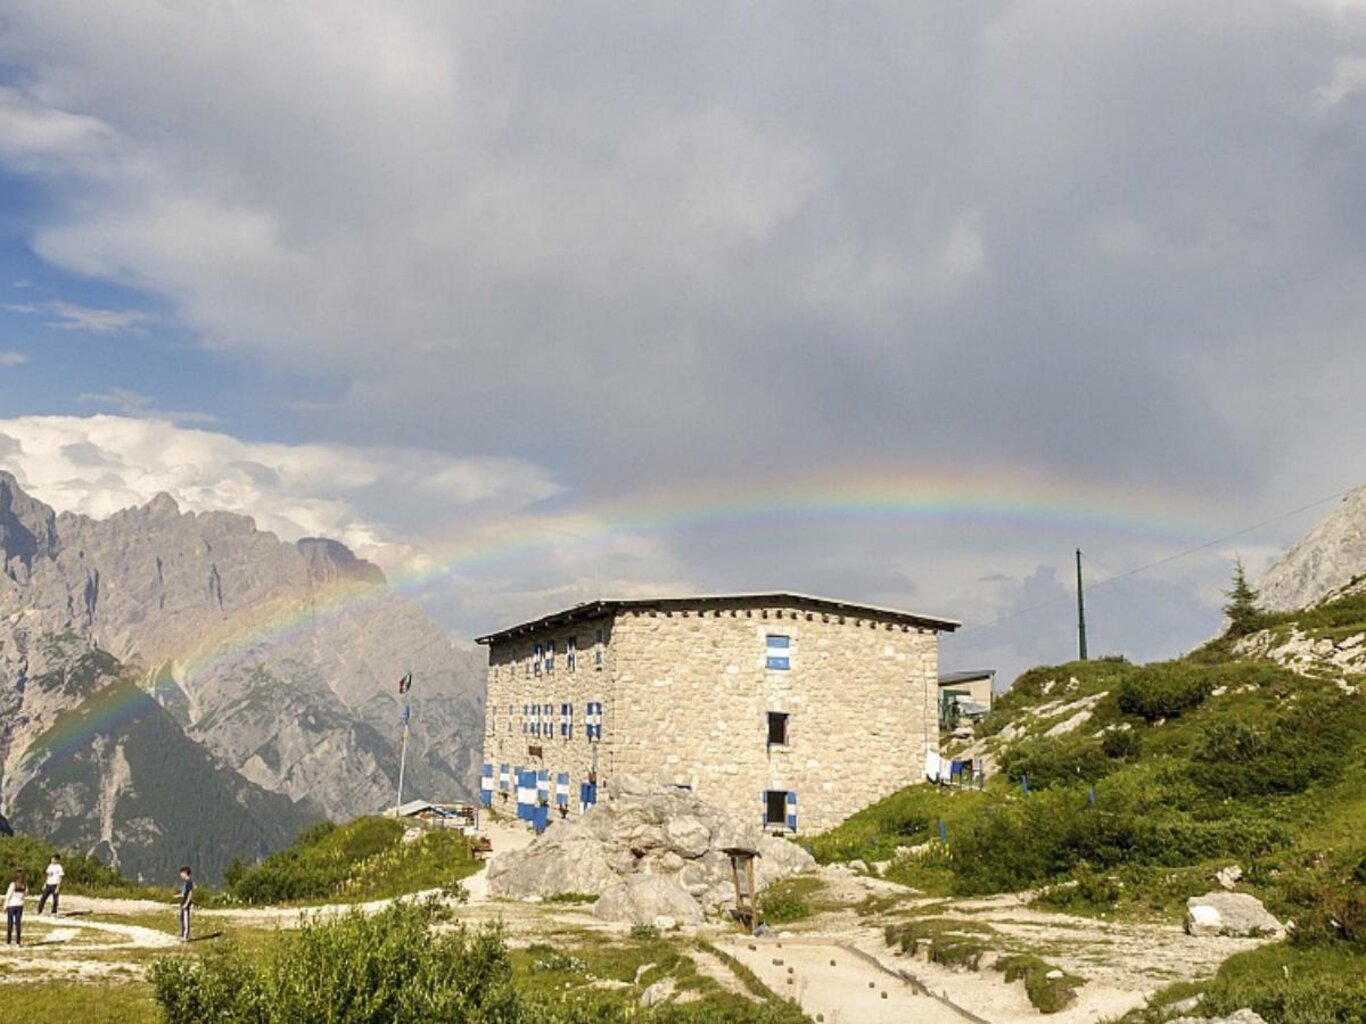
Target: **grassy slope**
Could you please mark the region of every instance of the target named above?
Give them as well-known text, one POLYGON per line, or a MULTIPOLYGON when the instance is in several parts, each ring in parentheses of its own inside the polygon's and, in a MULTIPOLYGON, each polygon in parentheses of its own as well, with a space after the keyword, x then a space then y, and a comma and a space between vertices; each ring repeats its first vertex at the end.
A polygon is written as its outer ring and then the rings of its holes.
POLYGON ((229 895, 240 901, 253 904, 327 902, 380 899, 429 889, 452 888, 481 867, 472 857, 466 836, 457 832, 429 832, 406 844, 403 840, 406 826, 392 819, 370 816, 336 827, 324 822, 308 828, 288 847, 271 855, 255 866, 229 869, 229 895))
MULTIPOLYGON (((1271 1022, 1359 1021, 1348 1007, 1366 1005, 1360 968, 1366 934, 1366 697, 1354 691, 1364 680, 1332 669, 1297 675, 1268 661, 1237 656, 1228 637, 1173 662, 1142 667, 1110 659, 1037 669, 1023 675, 984 725, 1003 770, 981 794, 912 786, 863 811, 812 843, 818 860, 892 860, 886 876, 935 893, 972 894, 1040 888, 1042 902, 1077 912, 1179 915, 1187 896, 1210 890, 1215 869, 1237 861, 1246 872, 1241 888, 1260 896, 1274 913, 1299 925, 1295 940, 1232 959, 1205 996, 1207 1011, 1254 1004, 1271 1022), (1065 736, 1043 736, 1087 697, 1096 698, 1091 719, 1065 736), (941 820, 947 829, 948 844, 937 842, 941 820), (1023 794, 1021 775, 1029 777, 1031 794, 1023 794)), ((1337 641, 1366 631, 1366 594, 1355 594, 1298 615, 1266 616, 1263 624, 1277 641, 1294 631, 1337 641)))

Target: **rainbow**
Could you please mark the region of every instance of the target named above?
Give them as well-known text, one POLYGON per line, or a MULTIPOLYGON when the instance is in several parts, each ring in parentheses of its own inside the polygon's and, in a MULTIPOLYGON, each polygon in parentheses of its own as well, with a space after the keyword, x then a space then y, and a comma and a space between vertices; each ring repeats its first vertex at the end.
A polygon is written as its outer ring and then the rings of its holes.
MULTIPOLYGON (((1059 480, 1010 466, 952 470, 864 466, 781 480, 690 482, 579 508, 545 508, 518 514, 454 542, 427 548, 421 561, 390 575, 390 587, 345 582, 321 588, 312 604, 272 601, 236 617, 225 632, 174 658, 175 675, 191 685, 200 674, 221 672, 258 658, 263 650, 285 647, 320 625, 341 617, 377 617, 433 584, 512 562, 633 537, 651 539, 695 531, 743 532, 756 530, 827 529, 885 523, 1047 533, 1064 539, 1067 545, 1101 537, 1167 545, 1202 539, 1223 526, 1206 504, 1140 487, 1059 480)), ((65 715, 43 740, 49 751, 78 749, 91 736, 131 714, 140 691, 108 697, 88 715, 65 715)))

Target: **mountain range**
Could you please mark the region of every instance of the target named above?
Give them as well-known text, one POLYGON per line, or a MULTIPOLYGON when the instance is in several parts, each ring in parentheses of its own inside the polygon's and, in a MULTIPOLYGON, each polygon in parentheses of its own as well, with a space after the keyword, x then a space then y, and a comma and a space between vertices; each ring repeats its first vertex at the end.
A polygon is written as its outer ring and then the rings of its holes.
POLYGON ((183 512, 167 494, 104 519, 56 511, 26 494, 12 475, 0 471, 0 809, 18 829, 101 854, 129 874, 162 877, 188 861, 212 879, 234 855, 248 860, 285 843, 305 822, 324 816, 342 821, 394 803, 403 700, 412 706, 405 795, 450 800, 473 795, 482 717, 482 658, 455 646, 415 603, 390 588, 381 570, 335 541, 310 537, 288 544, 239 514, 183 512), (400 699, 396 681, 411 670, 412 693, 400 699))

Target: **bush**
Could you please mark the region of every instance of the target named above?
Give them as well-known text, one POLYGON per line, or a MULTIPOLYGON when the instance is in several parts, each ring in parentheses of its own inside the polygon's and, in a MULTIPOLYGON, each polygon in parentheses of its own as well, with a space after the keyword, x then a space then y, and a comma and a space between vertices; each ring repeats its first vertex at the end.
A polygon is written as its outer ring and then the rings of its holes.
POLYGON ((1048 978, 1049 974, 1055 971, 1054 967, 1035 956, 1022 954, 1001 959, 993 966, 1005 974, 1006 982, 1023 979, 1029 1000, 1036 1009, 1045 1014, 1058 1012, 1069 1006, 1075 999, 1075 989, 1085 983, 1084 979, 1060 972, 1062 977, 1048 978))
POLYGON ((1360 701, 1343 694, 1332 696, 1308 695, 1290 710, 1263 727, 1235 721, 1215 721, 1204 730, 1194 756, 1192 777, 1205 788, 1223 797, 1239 798, 1298 793, 1338 771, 1365 719, 1360 701))
POLYGON ((108 866, 92 855, 75 850, 59 850, 49 843, 29 835, 0 836, 0 877, 7 885, 15 870, 24 871, 31 892, 37 892, 41 887, 44 873, 54 853, 60 853, 65 873, 63 891, 76 891, 88 893, 119 892, 135 888, 135 884, 124 878, 117 869, 108 866))
POLYGON ((1141 738, 1137 730, 1125 729, 1107 732, 1102 740, 1101 749, 1105 756, 1113 760, 1126 761, 1135 761, 1140 758, 1142 747, 1141 738))
POLYGON ((1215 687, 1209 672, 1201 667, 1179 662, 1169 662, 1144 667, 1125 679, 1120 686, 1117 699, 1120 710, 1127 714, 1137 715, 1150 722, 1175 717, 1203 703, 1215 687))
POLYGON ((775 882, 760 894, 760 905, 763 920, 773 924, 787 923, 808 918, 813 910, 807 898, 820 888, 820 882, 809 878, 792 878, 775 882))
POLYGON ((434 901, 395 903, 370 917, 356 910, 338 917, 307 916, 298 931, 276 933, 263 957, 251 960, 230 942, 211 948, 198 961, 170 956, 154 962, 148 977, 167 1024, 202 1024, 207 1021, 240 1022, 245 1024, 322 1021, 338 1024, 420 1024, 430 1021, 477 1024, 517 1020, 518 1005, 511 967, 497 929, 468 932, 463 927, 433 935, 430 928, 446 914, 434 901))
POLYGON ((1112 768, 1110 760, 1096 742, 1069 735, 1060 737, 1042 737, 1021 742, 1007 749, 1000 758, 1000 768, 1015 782, 1026 776, 1032 789, 1041 789, 1057 786, 1075 785, 1079 781, 1095 781, 1104 777, 1112 768))

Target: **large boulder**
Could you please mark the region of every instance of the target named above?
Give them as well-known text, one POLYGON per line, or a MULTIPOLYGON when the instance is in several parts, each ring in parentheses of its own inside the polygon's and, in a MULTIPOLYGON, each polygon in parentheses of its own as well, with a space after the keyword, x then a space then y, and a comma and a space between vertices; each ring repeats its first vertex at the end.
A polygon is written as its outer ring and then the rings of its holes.
POLYGON ((595 916, 604 920, 646 925, 652 924, 661 918, 669 918, 681 923, 699 923, 703 917, 701 906, 680 883, 676 875, 658 875, 636 874, 616 882, 603 891, 594 909, 595 916))
POLYGON ((578 818, 555 822, 527 848, 494 857, 488 868, 489 891, 492 895, 520 898, 575 892, 599 894, 596 915, 604 919, 649 924, 660 916, 686 922, 700 921, 704 913, 734 903, 734 889, 727 847, 757 849, 756 882, 761 887, 815 866, 811 856, 793 843, 770 835, 681 789, 651 785, 625 775, 608 786, 605 800, 578 818))
POLYGON ((1188 898, 1185 931, 1192 936, 1274 936, 1283 934, 1284 928, 1265 908, 1258 898, 1245 893, 1214 891, 1201 896, 1188 898))

